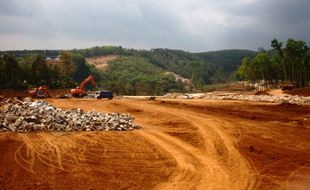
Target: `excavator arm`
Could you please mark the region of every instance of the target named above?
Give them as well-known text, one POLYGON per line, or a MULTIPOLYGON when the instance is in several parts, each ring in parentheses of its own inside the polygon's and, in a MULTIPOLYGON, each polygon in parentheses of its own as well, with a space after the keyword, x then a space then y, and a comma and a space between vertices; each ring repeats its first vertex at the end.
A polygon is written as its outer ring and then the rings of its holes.
POLYGON ((81 82, 80 86, 79 86, 75 89, 71 89, 71 91, 70 91, 73 96, 79 96, 84 95, 85 91, 84 93, 84 87, 90 80, 91 82, 95 87, 96 84, 93 76, 91 75, 88 76, 88 77, 81 82))
POLYGON ((93 76, 91 75, 89 76, 84 80, 82 81, 79 87, 80 89, 84 90, 84 87, 90 80, 91 82, 95 87, 96 84, 93 76))

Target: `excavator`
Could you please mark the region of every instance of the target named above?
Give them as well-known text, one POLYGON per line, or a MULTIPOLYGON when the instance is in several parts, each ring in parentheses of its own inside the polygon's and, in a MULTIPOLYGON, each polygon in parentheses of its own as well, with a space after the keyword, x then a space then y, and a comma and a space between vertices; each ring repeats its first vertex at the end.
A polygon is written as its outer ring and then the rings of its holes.
POLYGON ((38 87, 37 87, 33 89, 28 91, 29 95, 33 98, 46 98, 51 97, 49 93, 48 87, 46 86, 40 86, 38 87))
POLYGON ((78 97, 85 96, 86 94, 84 90, 84 87, 90 80, 91 82, 95 87, 96 84, 93 76, 91 75, 88 76, 88 77, 81 82, 81 84, 74 89, 71 89, 70 92, 72 95, 73 96, 78 97))
MULTIPOLYGON (((84 90, 84 86, 89 82, 91 82, 94 86, 96 85, 94 77, 91 75, 88 76, 88 77, 81 82, 80 86, 78 86, 74 89, 71 89, 70 92, 72 95, 73 96, 78 97, 82 97, 86 95, 85 91, 84 90)), ((95 97, 95 98, 99 99, 104 98, 113 99, 113 93, 109 91, 96 91, 94 95, 95 97)))

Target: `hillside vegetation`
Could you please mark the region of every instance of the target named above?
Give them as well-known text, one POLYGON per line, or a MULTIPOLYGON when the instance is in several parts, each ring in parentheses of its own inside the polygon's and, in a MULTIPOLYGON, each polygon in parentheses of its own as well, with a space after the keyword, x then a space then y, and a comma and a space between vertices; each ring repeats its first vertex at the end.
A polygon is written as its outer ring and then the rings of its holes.
POLYGON ((243 56, 255 54, 256 53, 244 50, 229 50, 217 52, 197 53, 192 53, 180 50, 161 49, 143 50, 128 49, 114 46, 103 46, 84 49, 76 49, 68 51, 54 50, 34 50, 12 51, 0 52, 1 56, 0 63, 0 88, 28 88, 32 86, 45 84, 52 88, 56 88, 73 87, 81 82, 86 77, 91 74, 95 76, 99 88, 111 90, 119 94, 138 95, 160 95, 169 92, 200 91, 206 90, 206 85, 225 82, 233 79, 232 75, 241 62, 243 56), (86 63, 85 59, 89 60, 99 56, 118 56, 107 63, 110 65, 104 69, 96 69, 94 63, 90 65, 86 63), (186 85, 180 81, 176 80, 173 73, 185 78, 190 79, 191 83, 186 85), (166 74, 171 71, 173 74, 166 74))
MULTIPOLYGON (((172 72, 182 77, 190 79, 191 83, 191 87, 185 86, 181 82, 177 82, 171 86, 178 86, 175 88, 166 88, 173 92, 178 91, 203 91, 210 88, 206 85, 229 82, 235 80, 235 72, 240 65, 242 59, 247 56, 254 56, 257 52, 245 50, 229 50, 200 53, 192 53, 180 50, 160 49, 153 49, 149 51, 144 50, 124 49, 120 47, 108 47, 95 47, 90 49, 76 50, 78 52, 84 55, 85 57, 90 56, 106 55, 115 54, 122 56, 127 56, 144 58, 143 61, 147 65, 154 66, 160 70, 162 76, 162 72, 172 72)), ((112 68, 106 71, 106 75, 114 75, 113 70, 117 68, 112 68)), ((140 73, 144 73, 139 67, 135 70, 140 73)), ((119 78, 116 76, 115 81, 119 78)))
POLYGON ((46 84, 52 87, 67 87, 76 85, 88 75, 91 74, 95 75, 100 87, 110 89, 122 94, 162 94, 167 92, 184 91, 205 91, 210 84, 223 83, 235 80, 248 80, 253 82, 264 81, 268 83, 283 81, 297 88, 308 85, 310 78, 310 50, 306 43, 300 40, 288 39, 286 44, 275 39, 271 41, 272 50, 266 50, 262 49, 258 52, 246 50, 227 50, 197 53, 192 53, 180 50, 161 49, 143 50, 128 49, 114 46, 106 46, 83 49, 76 49, 64 52, 59 50, 30 50, 0 52, 1 56, 0 63, 0 88, 16 88, 27 87, 40 84, 46 84), (117 56, 118 58, 108 62, 112 66, 104 70, 98 70, 92 65, 85 64, 85 58, 97 57, 98 56, 117 56), (172 80, 174 73, 191 81, 190 87, 185 88, 183 82, 172 80), (50 58, 55 59, 57 56, 59 60, 57 64, 52 64, 44 58, 50 58), (166 75, 167 72, 172 72, 172 75, 166 75))
POLYGON ((0 61, 0 88, 28 88, 32 86, 45 84, 52 88, 73 87, 78 84, 86 77, 91 74, 95 76, 98 88, 110 90, 118 94, 135 95, 161 95, 168 92, 205 91, 209 89, 211 84, 223 83, 235 80, 265 81, 270 82, 285 81, 291 84, 295 87, 302 87, 308 84, 310 77, 310 51, 305 42, 298 40, 288 39, 284 47, 282 42, 274 40, 271 43, 272 50, 267 51, 262 49, 258 52, 246 50, 227 50, 197 53, 192 53, 180 50, 161 49, 143 50, 128 49, 114 46, 106 46, 83 49, 76 49, 68 51, 54 50, 9 51, 5 52, 0 52, 1 56, 0 61), (97 69, 95 63, 87 64, 85 60, 96 60, 95 58, 100 56, 109 57, 113 57, 107 64, 104 69, 97 69), (190 84, 185 84, 180 80, 176 80, 176 75, 190 80, 190 84))
POLYGON ((218 73, 214 75, 214 81, 219 82, 227 82, 227 76, 229 80, 234 80, 235 78, 235 71, 238 69, 243 58, 248 57, 254 57, 257 53, 258 52, 247 50, 223 50, 219 51, 215 51, 209 52, 199 53, 195 54, 197 55, 205 61, 211 63, 212 65, 218 73))
POLYGON ((99 88, 111 90, 117 94, 136 95, 161 95, 168 92, 205 91, 209 89, 211 84, 223 83, 235 80, 249 80, 253 82, 262 81, 269 83, 284 81, 296 87, 302 87, 308 84, 310 79, 310 50, 304 41, 288 39, 284 48, 283 43, 274 39, 271 43, 272 50, 267 51, 262 49, 258 52, 246 50, 227 50, 197 53, 192 53, 180 50, 161 49, 143 50, 128 49, 114 46, 106 46, 83 49, 76 49, 68 51, 52 50, 11 51, 1 52, 0 65, 0 88, 28 88, 32 86, 45 84, 53 88, 73 87, 78 84, 86 77, 91 74, 95 76, 99 88), (98 56, 114 57, 107 64, 104 69, 97 69, 95 61, 92 65, 86 63, 85 59, 92 60, 98 56), (176 80, 175 75, 190 79, 190 84, 185 84, 180 80, 176 80))

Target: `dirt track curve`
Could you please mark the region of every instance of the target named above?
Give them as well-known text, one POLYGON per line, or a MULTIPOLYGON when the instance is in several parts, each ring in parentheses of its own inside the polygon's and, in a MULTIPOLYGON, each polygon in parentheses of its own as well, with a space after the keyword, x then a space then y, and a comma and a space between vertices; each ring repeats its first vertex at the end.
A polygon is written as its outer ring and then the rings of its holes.
POLYGON ((127 112, 135 116, 138 124, 142 125, 143 129, 131 132, 95 132, 69 133, 40 133, 22 134, 4 133, 0 134, 0 187, 7 189, 74 189, 206 189, 214 190, 273 189, 309 189, 310 183, 310 107, 301 106, 254 103, 235 101, 185 100, 163 100, 151 101, 122 99, 109 101, 101 100, 60 100, 52 99, 48 101, 59 108, 69 109, 79 107, 87 110, 127 112))

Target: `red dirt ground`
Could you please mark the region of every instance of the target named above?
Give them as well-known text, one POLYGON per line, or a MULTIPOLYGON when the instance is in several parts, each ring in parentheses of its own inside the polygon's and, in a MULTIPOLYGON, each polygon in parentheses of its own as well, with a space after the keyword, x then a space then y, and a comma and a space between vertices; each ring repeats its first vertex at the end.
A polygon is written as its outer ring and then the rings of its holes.
MULTIPOLYGON (((6 98, 23 97, 29 97, 28 90, 19 90, 5 89, 1 89, 0 92, 0 96, 6 97, 6 98)), ((52 97, 55 98, 60 95, 62 95, 70 93, 70 89, 49 89, 49 92, 52 97)))
POLYGON ((143 129, 130 132, 91 132, 69 133, 32 133, 28 134, 0 133, 0 186, 4 189, 154 189, 210 189, 214 190, 265 189, 273 189, 302 190, 310 188, 310 107, 294 105, 246 102, 242 101, 188 100, 160 100, 152 101, 127 99, 97 100, 69 99, 71 100, 49 99, 50 103, 63 109, 80 108, 87 110, 127 112, 136 117, 136 123, 142 125, 143 129))
POLYGON ((287 94, 295 95, 304 96, 310 96, 310 87, 304 87, 306 88, 297 89, 285 92, 287 94))

